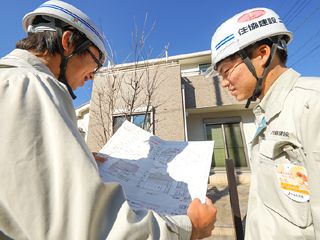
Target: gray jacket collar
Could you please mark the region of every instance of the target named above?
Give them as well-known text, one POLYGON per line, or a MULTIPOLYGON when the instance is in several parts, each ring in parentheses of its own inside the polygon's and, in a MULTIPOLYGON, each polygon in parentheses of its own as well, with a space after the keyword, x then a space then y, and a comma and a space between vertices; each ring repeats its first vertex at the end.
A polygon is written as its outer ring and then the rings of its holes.
POLYGON ((7 55, 0 60, 0 64, 12 66, 22 67, 24 66, 29 67, 31 66, 37 70, 41 72, 44 72, 50 75, 54 78, 56 79, 56 78, 49 68, 37 57, 29 51, 20 49, 15 49, 7 55))
POLYGON ((300 76, 300 74, 290 68, 283 73, 273 84, 261 101, 254 109, 253 111, 256 116, 264 113, 265 118, 268 123, 276 114, 282 111, 285 100, 297 81, 300 76))

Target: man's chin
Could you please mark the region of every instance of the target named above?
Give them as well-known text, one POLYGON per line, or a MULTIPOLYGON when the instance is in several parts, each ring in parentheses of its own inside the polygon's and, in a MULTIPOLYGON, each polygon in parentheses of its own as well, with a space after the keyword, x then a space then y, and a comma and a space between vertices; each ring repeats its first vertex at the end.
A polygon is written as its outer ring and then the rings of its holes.
POLYGON ((84 81, 82 82, 81 82, 76 86, 71 86, 73 91, 74 91, 80 87, 83 87, 85 83, 84 81))
POLYGON ((238 95, 234 97, 236 98, 236 100, 240 102, 241 101, 248 99, 243 96, 239 95, 238 95))

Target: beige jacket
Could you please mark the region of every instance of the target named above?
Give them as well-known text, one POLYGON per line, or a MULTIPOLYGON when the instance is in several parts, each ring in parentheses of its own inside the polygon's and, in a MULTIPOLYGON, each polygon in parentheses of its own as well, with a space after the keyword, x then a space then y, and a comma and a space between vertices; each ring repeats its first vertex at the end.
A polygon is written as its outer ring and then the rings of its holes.
POLYGON ((249 199, 246 228, 246 240, 271 240, 320 239, 320 112, 320 78, 310 78, 302 77, 292 69, 288 69, 277 80, 260 103, 254 110, 258 126, 256 134, 252 142, 252 157, 251 162, 252 176, 249 199), (290 171, 289 178, 294 165, 304 167, 307 173, 308 180, 305 184, 309 186, 310 196, 310 201, 293 200, 295 191, 287 192, 280 187, 280 182, 287 186, 280 177, 288 178, 283 174, 279 174, 279 169, 284 166, 289 166, 290 171))
POLYGON ((188 216, 162 217, 151 211, 132 212, 126 201, 121 187, 117 184, 105 184, 101 182, 97 169, 97 165, 79 132, 76 123, 76 118, 71 98, 65 86, 57 81, 49 69, 34 56, 25 50, 15 50, 0 61, 0 187, 0 231, 12 239, 57 240, 140 239, 190 239, 191 225, 188 216))

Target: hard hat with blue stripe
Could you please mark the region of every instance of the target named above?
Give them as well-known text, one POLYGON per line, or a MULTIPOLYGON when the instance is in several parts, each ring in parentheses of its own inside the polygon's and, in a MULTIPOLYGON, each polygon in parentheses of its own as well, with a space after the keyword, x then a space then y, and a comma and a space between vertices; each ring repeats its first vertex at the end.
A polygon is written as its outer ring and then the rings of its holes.
POLYGON ((286 27, 278 15, 273 10, 265 8, 255 8, 253 9, 249 9, 237 14, 225 22, 217 29, 212 38, 211 47, 212 54, 211 56, 213 69, 216 69, 217 63, 226 58, 252 44, 260 40, 280 35, 285 35, 288 42, 292 39, 292 34, 286 27))
POLYGON ((100 51, 102 53, 101 64, 105 62, 107 54, 104 37, 102 33, 91 20, 88 16, 81 11, 75 7, 69 4, 62 1, 56 0, 51 0, 42 4, 35 10, 25 15, 22 22, 24 30, 27 32, 46 31, 55 31, 58 26, 55 26, 55 22, 49 19, 58 19, 67 24, 75 28, 84 34, 100 51), (41 24, 41 26, 36 26, 32 23, 36 16, 42 16, 48 20, 48 25, 41 24))

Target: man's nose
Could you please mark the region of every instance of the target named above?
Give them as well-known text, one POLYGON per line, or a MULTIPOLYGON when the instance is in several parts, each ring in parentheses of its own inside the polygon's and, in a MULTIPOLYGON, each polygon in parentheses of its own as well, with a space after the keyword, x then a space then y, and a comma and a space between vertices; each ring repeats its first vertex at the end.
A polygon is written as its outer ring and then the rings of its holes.
POLYGON ((229 86, 230 84, 230 82, 226 79, 222 79, 221 82, 221 86, 224 87, 224 88, 229 86))
POLYGON ((90 73, 85 76, 85 80, 87 81, 88 80, 94 80, 94 73, 92 72, 90 73))

